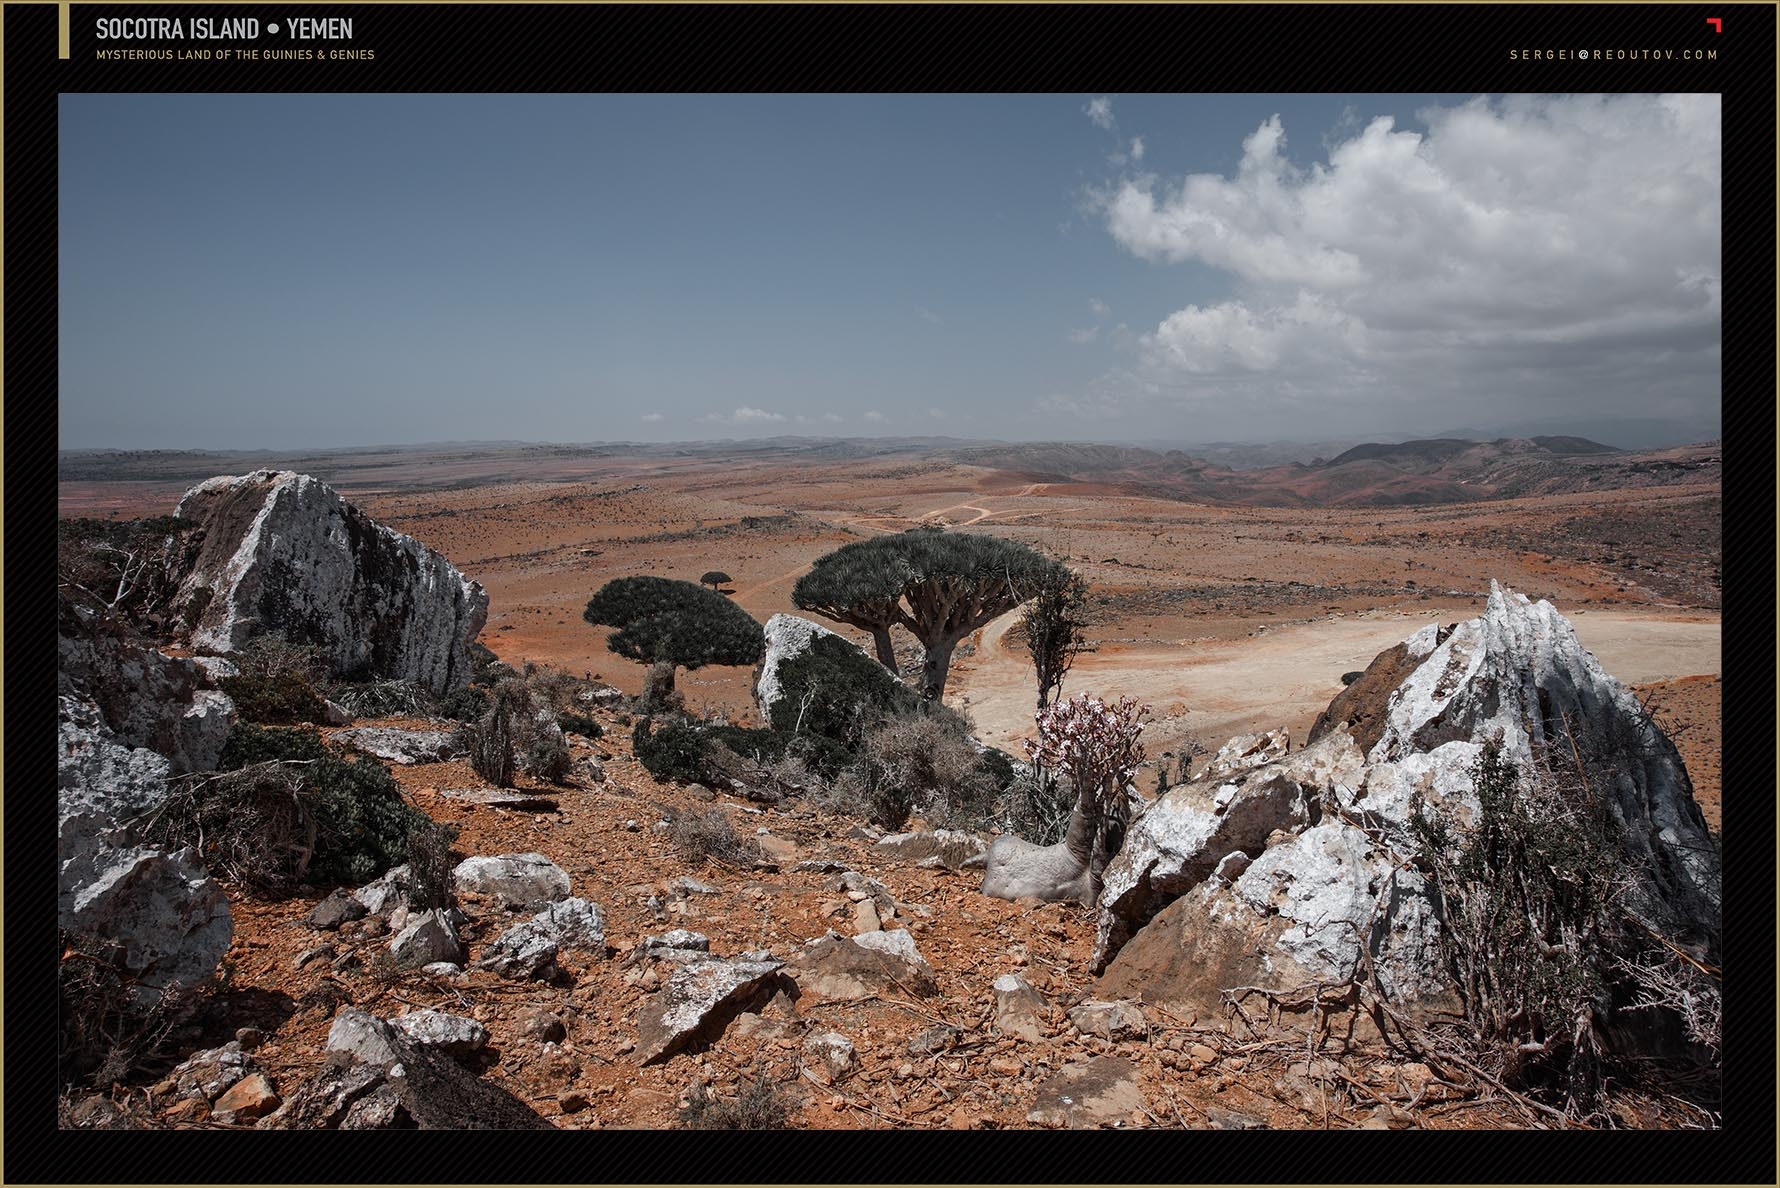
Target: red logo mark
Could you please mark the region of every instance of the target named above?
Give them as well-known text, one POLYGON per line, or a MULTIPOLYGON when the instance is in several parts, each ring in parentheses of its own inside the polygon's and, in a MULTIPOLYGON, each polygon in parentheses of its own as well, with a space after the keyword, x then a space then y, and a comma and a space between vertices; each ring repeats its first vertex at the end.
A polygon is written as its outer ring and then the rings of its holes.
POLYGON ((1715 33, 1722 34, 1722 18, 1706 18, 1706 22, 1714 25, 1715 33))

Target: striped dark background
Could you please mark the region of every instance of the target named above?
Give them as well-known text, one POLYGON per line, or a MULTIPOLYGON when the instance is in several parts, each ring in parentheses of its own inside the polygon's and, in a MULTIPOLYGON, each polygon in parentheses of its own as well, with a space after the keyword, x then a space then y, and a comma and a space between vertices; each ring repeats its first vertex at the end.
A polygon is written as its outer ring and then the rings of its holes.
MULTIPOLYGON (((6 1181, 62 1182, 1157 1182, 1774 1182, 1774 892, 1765 876, 1774 865, 1771 636, 1746 643, 1752 624, 1769 621, 1764 549, 1774 537, 1774 7, 1765 4, 1541 5, 522 5, 75 5, 69 60, 58 59, 56 6, 11 3, 4 8, 6 494, 14 595, 6 637, 17 744, 5 762, 12 791, 7 836, 6 1181), (281 91, 1294 91, 1720 91, 1724 101, 1724 412, 1726 508, 1724 738, 1728 818, 1726 1131, 1715 1134, 1616 1135, 1448 1134, 1371 1138, 1304 1133, 717 1135, 689 1132, 476 1139, 465 1135, 294 1136, 65 1134, 55 1131, 54 960, 53 569, 57 379, 57 94, 64 92, 232 92, 281 91), (257 47, 366 48, 370 61, 104 62, 94 59, 101 17, 351 17, 350 43, 261 36, 257 47), (1509 50, 1674 50, 1672 60, 1515 61, 1509 50), (1711 48, 1717 61, 1683 61, 1680 51, 1711 48)), ((263 146, 218 144, 250 170, 263 146)), ((105 45, 181 49, 189 40, 105 45)))

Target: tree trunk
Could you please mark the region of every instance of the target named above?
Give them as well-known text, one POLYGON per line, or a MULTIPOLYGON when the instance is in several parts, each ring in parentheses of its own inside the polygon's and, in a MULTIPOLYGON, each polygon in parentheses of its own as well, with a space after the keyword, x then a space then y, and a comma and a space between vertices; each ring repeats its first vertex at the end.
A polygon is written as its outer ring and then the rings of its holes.
POLYGON ((898 674, 898 667, 888 625, 872 627, 871 631, 876 647, 877 657, 881 664, 894 675, 898 674))
POLYGON ((646 673, 643 688, 643 712, 652 713, 669 706, 673 699, 675 687, 676 664, 664 661, 653 664, 646 673))
POLYGON ((929 702, 941 702, 951 660, 960 637, 943 637, 934 643, 926 645, 926 653, 923 665, 923 699, 929 702))

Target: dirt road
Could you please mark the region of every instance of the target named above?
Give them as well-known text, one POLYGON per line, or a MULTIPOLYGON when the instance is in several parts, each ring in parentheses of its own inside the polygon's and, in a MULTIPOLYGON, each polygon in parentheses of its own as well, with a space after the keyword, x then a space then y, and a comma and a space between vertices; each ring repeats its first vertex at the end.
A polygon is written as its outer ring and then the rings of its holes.
MULTIPOLYGON (((1063 688, 1066 695, 1090 692, 1135 696, 1151 704, 1155 717, 1147 736, 1151 755, 1170 749, 1188 732, 1213 748, 1233 735, 1285 725, 1298 746, 1315 717, 1339 690, 1342 673, 1364 668, 1376 654, 1424 626, 1424 619, 1388 613, 1275 627, 1253 637, 1230 641, 1190 641, 1110 646, 1078 658, 1063 688)), ((1579 637, 1613 675, 1628 685, 1721 671, 1721 622, 1703 615, 1683 620, 1584 609, 1571 617, 1579 637)), ((948 700, 969 710, 983 740, 1007 747, 1031 733, 1035 694, 1030 659, 1023 649, 1008 647, 1003 637, 1019 616, 1016 611, 997 620, 983 631, 977 654, 949 688, 948 700)))

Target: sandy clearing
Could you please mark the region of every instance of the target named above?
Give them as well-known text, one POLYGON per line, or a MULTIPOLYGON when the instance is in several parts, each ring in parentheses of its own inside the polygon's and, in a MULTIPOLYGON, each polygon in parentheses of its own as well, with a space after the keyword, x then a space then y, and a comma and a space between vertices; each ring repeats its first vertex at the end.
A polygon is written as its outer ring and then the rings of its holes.
MULTIPOLYGON (((1117 645, 1078 658, 1065 684, 1064 693, 1099 692, 1140 697, 1151 704, 1157 717, 1149 736, 1152 755, 1171 748, 1186 733, 1213 747, 1233 735, 1285 725, 1300 744, 1314 719, 1341 688, 1342 673, 1363 668, 1379 653, 1434 619, 1387 613, 1267 628, 1256 636, 1230 641, 1173 641, 1133 646, 1117 645)), ((1721 672, 1721 622, 1694 615, 1685 620, 1585 610, 1571 617, 1579 637, 1613 675, 1629 685, 1721 672)), ((1031 733, 1034 693, 1029 655, 1002 638, 1019 616, 1013 611, 984 628, 974 661, 954 678, 947 699, 969 711, 983 740, 1007 747, 1031 733)))

